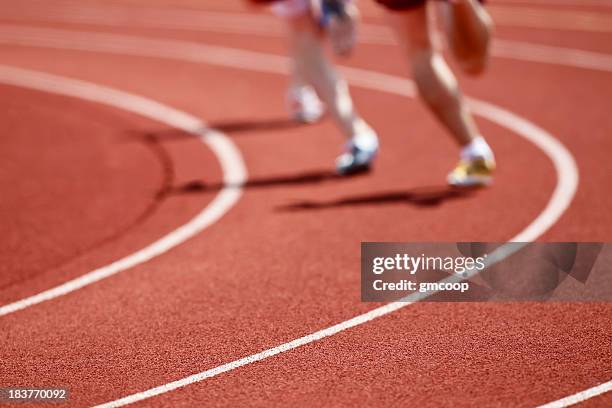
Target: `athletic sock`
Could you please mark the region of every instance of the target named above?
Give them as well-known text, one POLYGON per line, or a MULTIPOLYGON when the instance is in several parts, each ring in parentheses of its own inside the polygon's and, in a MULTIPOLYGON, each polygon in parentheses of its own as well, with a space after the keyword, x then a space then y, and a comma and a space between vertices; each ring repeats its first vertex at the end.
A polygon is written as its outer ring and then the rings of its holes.
POLYGON ((356 121, 355 127, 356 131, 353 135, 351 139, 351 143, 359 149, 364 151, 373 152, 377 150, 379 145, 378 138, 376 132, 363 120, 360 119, 356 121))
POLYGON ((491 149, 485 140, 482 136, 478 136, 472 140, 469 144, 465 145, 461 150, 460 156, 464 160, 472 160, 478 158, 483 158, 487 160, 494 160, 494 156, 491 149))

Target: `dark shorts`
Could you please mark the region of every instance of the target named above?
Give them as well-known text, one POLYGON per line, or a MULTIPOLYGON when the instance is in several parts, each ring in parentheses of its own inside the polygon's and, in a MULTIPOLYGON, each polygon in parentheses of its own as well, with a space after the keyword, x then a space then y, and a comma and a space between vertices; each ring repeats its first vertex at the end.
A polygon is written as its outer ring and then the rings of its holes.
MULTIPOLYGON (((396 10, 398 11, 403 10, 407 10, 421 7, 425 5, 428 0, 374 0, 378 3, 391 10, 396 10)), ((483 4, 484 0, 478 0, 483 4)))
MULTIPOLYGON (((374 0, 378 3, 391 10, 407 10, 416 8, 424 6, 428 0, 374 0)), ((272 3, 279 0, 250 0, 251 2, 256 3, 263 4, 272 3)), ((484 0, 478 0, 483 4, 484 0)), ((438 0, 443 1, 445 0, 438 0)))
POLYGON ((421 7, 425 4, 427 0, 374 0, 378 3, 391 10, 404 10, 421 7))

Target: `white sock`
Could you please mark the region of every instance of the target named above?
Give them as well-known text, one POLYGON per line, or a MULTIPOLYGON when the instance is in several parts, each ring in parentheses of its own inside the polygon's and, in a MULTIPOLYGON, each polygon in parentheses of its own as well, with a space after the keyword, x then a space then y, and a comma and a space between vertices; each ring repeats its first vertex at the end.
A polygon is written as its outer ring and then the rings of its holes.
POLYGON ((465 145, 461 150, 460 156, 464 160, 472 160, 478 158, 483 158, 487 160, 494 160, 494 156, 491 149, 485 140, 482 136, 478 136, 472 140, 469 144, 465 145))
POLYGON ((357 131, 351 139, 351 143, 355 146, 362 150, 372 152, 377 150, 379 146, 377 134, 375 132, 366 122, 360 119, 356 123, 355 127, 357 131))

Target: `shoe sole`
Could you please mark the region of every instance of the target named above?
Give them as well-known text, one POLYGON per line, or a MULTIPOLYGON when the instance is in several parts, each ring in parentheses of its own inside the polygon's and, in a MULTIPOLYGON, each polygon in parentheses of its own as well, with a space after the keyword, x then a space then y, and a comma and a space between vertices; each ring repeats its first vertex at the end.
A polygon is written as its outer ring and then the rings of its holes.
POLYGON ((469 176, 464 179, 460 181, 451 179, 447 180, 449 185, 455 187, 485 187, 491 185, 492 181, 492 177, 481 177, 469 176))
POLYGON ((310 117, 298 114, 294 115, 292 119, 296 122, 304 124, 311 124, 315 123, 319 121, 323 115, 315 116, 310 117))
POLYGON ((371 171, 372 167, 372 163, 367 163, 358 165, 355 166, 351 166, 347 168, 343 169, 336 169, 337 174, 341 176, 349 176, 364 173, 371 171))

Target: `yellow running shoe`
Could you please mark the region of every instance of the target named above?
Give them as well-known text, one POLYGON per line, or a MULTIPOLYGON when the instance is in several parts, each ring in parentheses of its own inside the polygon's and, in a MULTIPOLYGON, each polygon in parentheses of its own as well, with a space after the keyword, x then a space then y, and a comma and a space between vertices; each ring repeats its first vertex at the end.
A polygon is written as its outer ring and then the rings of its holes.
POLYGON ((492 181, 492 174, 496 166, 494 159, 475 158, 477 159, 465 160, 461 160, 457 166, 448 176, 446 181, 452 186, 461 187, 488 186, 492 181))

